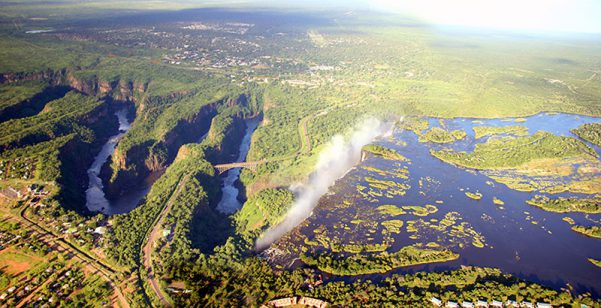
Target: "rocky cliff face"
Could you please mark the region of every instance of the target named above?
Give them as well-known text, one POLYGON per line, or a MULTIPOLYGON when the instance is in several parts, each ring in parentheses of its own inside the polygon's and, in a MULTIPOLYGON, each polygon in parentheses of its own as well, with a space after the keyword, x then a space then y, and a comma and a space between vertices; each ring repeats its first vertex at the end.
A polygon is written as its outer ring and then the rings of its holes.
POLYGON ((54 86, 67 86, 86 94, 97 96, 111 96, 114 100, 127 101, 134 101, 134 95, 146 92, 148 86, 148 82, 143 82, 128 80, 123 80, 119 79, 110 81, 105 80, 101 80, 96 77, 86 79, 78 77, 72 70, 66 69, 60 70, 48 70, 40 72, 4 73, 0 74, 0 84, 11 83, 22 81, 45 81, 54 86))
POLYGON ((52 70, 48 70, 40 72, 29 72, 7 73, 0 73, 0 84, 19 82, 17 81, 47 81, 54 85, 64 84, 65 78, 67 74, 67 69, 63 69, 58 71, 52 70))
POLYGON ((193 117, 187 119, 182 119, 176 124, 174 128, 166 133, 161 140, 151 143, 147 143, 135 146, 131 148, 125 153, 121 153, 118 147, 113 156, 112 168, 114 174, 105 186, 108 198, 115 198, 122 194, 135 185, 139 185, 147 177, 153 173, 161 172, 169 166, 174 159, 180 147, 184 144, 198 141, 208 130, 212 119, 217 113, 217 107, 223 102, 217 102, 203 106, 193 117))
MULTIPOLYGON (((197 142, 201 136, 208 132, 212 122, 221 107, 226 110, 239 106, 247 106, 249 103, 247 95, 242 95, 236 98, 232 98, 203 106, 192 117, 179 120, 177 124, 159 140, 136 145, 130 148, 123 154, 119 148, 113 154, 111 164, 104 165, 101 175, 107 176, 104 180, 107 198, 114 199, 130 189, 141 184, 149 175, 158 174, 170 165, 179 149, 185 143, 197 142)), ((177 100, 192 93, 184 90, 159 97, 147 97, 144 102, 135 100, 142 94, 147 92, 149 83, 122 79, 109 81, 101 80, 96 77, 84 78, 78 77, 75 71, 64 69, 57 71, 48 71, 33 73, 10 73, 0 74, 0 83, 10 83, 27 80, 43 80, 52 85, 65 86, 83 93, 106 98, 110 101, 125 101, 134 102, 137 114, 144 110, 146 102, 158 103, 177 100)), ((222 138, 209 150, 210 160, 215 163, 229 162, 236 158, 241 140, 244 135, 245 127, 244 118, 248 114, 234 114, 229 116, 233 121, 221 129, 222 138)), ((103 111, 97 115, 104 118, 107 111, 103 111)), ((99 119, 88 119, 93 122, 99 119)))
POLYGON ((120 196, 134 185, 139 185, 151 174, 160 173, 172 163, 181 146, 187 143, 197 142, 205 133, 212 134, 219 134, 223 137, 207 150, 207 160, 213 163, 222 163, 231 162, 236 159, 241 141, 245 132, 244 114, 237 114, 227 117, 231 120, 225 125, 215 125, 216 120, 224 117, 217 117, 219 108, 231 109, 238 105, 246 106, 247 98, 244 94, 236 98, 223 100, 203 106, 190 118, 180 120, 174 128, 166 133, 161 140, 135 146, 130 149, 125 153, 121 153, 118 147, 113 155, 112 170, 113 170, 111 180, 105 181, 106 192, 109 199, 120 196), (220 127, 219 132, 215 132, 215 127, 220 127))

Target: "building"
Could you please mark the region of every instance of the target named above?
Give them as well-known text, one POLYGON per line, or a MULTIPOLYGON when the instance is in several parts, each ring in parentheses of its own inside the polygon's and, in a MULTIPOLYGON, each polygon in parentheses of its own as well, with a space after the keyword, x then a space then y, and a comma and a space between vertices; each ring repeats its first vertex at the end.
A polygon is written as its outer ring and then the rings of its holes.
POLYGON ((524 300, 521 304, 522 307, 530 308, 534 308, 534 305, 532 303, 525 301, 524 300))
POLYGON ((435 297, 433 297, 429 300, 433 303, 432 304, 438 307, 441 307, 442 305, 442 301, 439 299, 435 297))
POLYGON ((318 299, 306 297, 300 297, 298 304, 303 305, 310 307, 320 308, 324 308, 328 306, 328 303, 324 301, 318 299))
POLYGON ((508 307, 519 307, 519 303, 518 305, 517 301, 507 300, 505 304, 507 308, 508 307))
POLYGON ((288 297, 290 298, 286 298, 276 299, 268 302, 267 305, 271 307, 284 307, 294 305, 298 304, 297 303, 297 298, 295 297, 288 297))
POLYGON ((545 303, 537 302, 536 307, 539 308, 552 308, 552 305, 547 303, 545 303))
POLYGON ((307 297, 299 297, 301 298, 293 297, 284 298, 272 300, 261 306, 261 308, 278 307, 283 307, 301 305, 308 307, 320 308, 324 308, 328 307, 329 303, 318 299, 307 297))
POLYGON ((464 301, 463 301, 461 305, 461 307, 466 308, 474 308, 474 304, 470 302, 464 301))
POLYGON ((451 308, 457 308, 459 307, 458 303, 451 301, 447 301, 446 306, 444 307, 451 308))
POLYGON ((486 301, 478 300, 476 304, 476 307, 488 307, 488 303, 486 301))
POLYGON ((493 307, 501 308, 503 307, 503 303, 501 301, 493 300, 490 306, 493 307))

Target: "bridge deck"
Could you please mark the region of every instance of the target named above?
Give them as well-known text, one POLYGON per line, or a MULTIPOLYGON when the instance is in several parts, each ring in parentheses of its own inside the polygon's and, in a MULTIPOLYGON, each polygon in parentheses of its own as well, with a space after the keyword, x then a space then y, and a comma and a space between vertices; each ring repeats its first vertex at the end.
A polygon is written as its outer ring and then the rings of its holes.
POLYGON ((250 170, 254 172, 256 172, 257 166, 261 164, 263 164, 267 162, 266 160, 260 160, 262 161, 244 162, 240 162, 224 164, 219 164, 214 166, 215 169, 218 170, 219 174, 221 174, 231 169, 238 168, 245 168, 250 170))

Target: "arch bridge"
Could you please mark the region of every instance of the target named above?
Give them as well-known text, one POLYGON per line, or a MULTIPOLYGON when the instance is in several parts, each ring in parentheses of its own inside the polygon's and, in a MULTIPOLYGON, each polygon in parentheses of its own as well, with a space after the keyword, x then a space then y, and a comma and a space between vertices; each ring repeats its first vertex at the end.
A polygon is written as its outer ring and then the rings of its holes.
POLYGON ((238 168, 243 168, 253 171, 251 172, 256 172, 258 166, 267 162, 266 160, 260 160, 262 161, 244 162, 240 162, 224 164, 219 164, 214 166, 214 167, 218 172, 218 174, 221 174, 231 169, 238 168))

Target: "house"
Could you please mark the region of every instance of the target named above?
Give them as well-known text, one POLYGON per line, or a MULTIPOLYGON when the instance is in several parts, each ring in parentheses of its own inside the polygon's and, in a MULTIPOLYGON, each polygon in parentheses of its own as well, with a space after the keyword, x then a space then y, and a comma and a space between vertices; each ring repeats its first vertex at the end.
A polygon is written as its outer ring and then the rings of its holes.
POLYGON ((470 302, 464 301, 463 301, 461 305, 461 307, 466 308, 474 308, 474 304, 470 302))
POLYGON ((503 307, 503 303, 501 301, 493 300, 490 306, 492 307, 496 307, 501 308, 503 307))
POLYGON ((12 288, 11 286, 8 290, 7 289, 8 293, 13 293, 16 289, 16 287, 14 286, 12 288))
POLYGON ((505 307, 519 307, 519 303, 518 305, 517 301, 507 300, 505 305, 507 306, 505 307))
POLYGON ((267 304, 272 307, 284 307, 294 305, 298 304, 297 303, 297 298, 295 297, 291 297, 289 298, 283 298, 270 301, 267 304))
POLYGON ((438 307, 441 307, 442 305, 442 301, 439 299, 435 297, 433 297, 429 300, 433 303, 432 304, 438 307))
POLYGON ((488 303, 486 301, 478 300, 476 304, 476 307, 488 307, 488 303))
POLYGON ((106 233, 106 227, 100 226, 93 230, 94 234, 103 235, 106 233))
POLYGON ((298 302, 299 305, 303 305, 308 307, 323 308, 327 307, 328 305, 328 303, 324 301, 318 299, 306 297, 300 297, 299 301, 298 302))
POLYGON ((446 306, 444 307, 451 308, 457 308, 459 307, 458 303, 451 301, 447 301, 446 306))
POLYGON ((552 305, 547 303, 545 303, 537 302, 536 307, 539 308, 552 308, 552 305))
POLYGON ((8 294, 6 293, 2 293, 4 294, 0 295, 0 300, 5 300, 7 298, 8 294))
POLYGON ((525 301, 524 300, 521 304, 522 307, 530 308, 534 308, 534 305, 532 303, 525 301))

